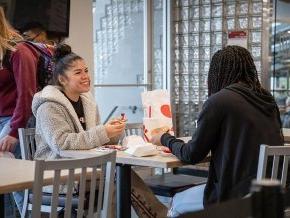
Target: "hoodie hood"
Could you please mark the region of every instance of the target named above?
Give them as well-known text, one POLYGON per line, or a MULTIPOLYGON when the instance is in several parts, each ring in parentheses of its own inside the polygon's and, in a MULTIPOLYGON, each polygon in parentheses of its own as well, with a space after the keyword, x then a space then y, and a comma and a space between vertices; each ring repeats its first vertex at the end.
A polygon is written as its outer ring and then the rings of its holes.
MULTIPOLYGON (((37 117, 37 112, 39 107, 45 103, 50 102, 52 102, 60 105, 64 107, 68 112, 80 130, 82 127, 78 119, 78 117, 72 105, 65 95, 61 92, 62 88, 58 86, 54 86, 48 85, 50 86, 47 86, 41 91, 35 94, 33 98, 32 105, 32 111, 35 117, 37 117)), ((96 105, 92 95, 88 92, 89 93, 83 93, 80 95, 84 109, 84 113, 86 120, 86 124, 88 128, 89 128, 96 125, 96 105), (95 108, 95 111, 92 111, 92 108, 95 108)))
POLYGON ((241 95, 252 105, 268 116, 272 116, 273 114, 278 112, 278 108, 276 103, 272 95, 266 91, 262 92, 255 91, 247 86, 246 84, 242 83, 235 83, 225 88, 225 89, 230 90, 237 93, 241 95))

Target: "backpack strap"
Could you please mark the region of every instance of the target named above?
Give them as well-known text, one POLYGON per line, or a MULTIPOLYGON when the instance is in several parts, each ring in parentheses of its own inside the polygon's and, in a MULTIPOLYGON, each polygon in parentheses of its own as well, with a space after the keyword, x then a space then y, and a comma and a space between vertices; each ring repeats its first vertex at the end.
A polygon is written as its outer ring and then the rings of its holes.
MULTIPOLYGON (((53 54, 51 52, 47 47, 45 44, 41 43, 37 43, 29 41, 28 41, 23 40, 19 41, 11 43, 14 47, 19 43, 21 42, 26 44, 32 47, 42 54, 49 58, 52 58, 53 54)), ((12 63, 10 61, 11 56, 13 51, 7 50, 5 55, 4 55, 2 63, 7 69, 12 70, 12 63)))
POLYGON ((39 52, 40 52, 44 55, 45 55, 50 58, 52 58, 52 54, 50 50, 48 48, 44 43, 39 43, 28 41, 23 41, 24 43, 29 45, 34 48, 39 52))

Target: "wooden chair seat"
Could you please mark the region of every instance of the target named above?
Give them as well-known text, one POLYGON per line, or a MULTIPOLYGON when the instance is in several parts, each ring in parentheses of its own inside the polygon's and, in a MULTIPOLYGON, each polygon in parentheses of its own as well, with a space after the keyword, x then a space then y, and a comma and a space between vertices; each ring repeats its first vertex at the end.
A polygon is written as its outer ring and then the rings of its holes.
POLYGON ((170 173, 166 173, 162 175, 160 175, 152 176, 145 179, 145 183, 151 188, 154 193, 154 194, 167 197, 172 197, 177 193, 185 190, 194 186, 199 185, 206 183, 207 179, 207 178, 195 176, 183 175, 177 175, 170 173))
POLYGON ((173 168, 173 174, 180 174, 192 176, 203 177, 207 178, 208 177, 209 163, 210 162, 204 162, 206 163, 201 163, 194 165, 188 165, 180 167, 173 168))

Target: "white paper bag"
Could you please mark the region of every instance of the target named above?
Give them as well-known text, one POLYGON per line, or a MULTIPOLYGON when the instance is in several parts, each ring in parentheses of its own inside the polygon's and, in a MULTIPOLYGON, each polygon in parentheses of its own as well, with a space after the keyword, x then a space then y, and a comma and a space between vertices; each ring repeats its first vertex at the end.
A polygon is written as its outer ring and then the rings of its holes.
POLYGON ((155 91, 150 91, 144 92, 141 94, 142 102, 144 109, 144 116, 143 120, 144 128, 144 137, 147 142, 151 139, 152 135, 164 130, 165 129, 170 129, 169 133, 173 135, 174 135, 173 128, 172 117, 170 103, 170 97, 168 91, 164 90, 153 90, 155 91))
POLYGON ((123 146, 126 146, 127 148, 124 152, 138 157, 154 155, 158 154, 158 151, 155 146, 150 143, 146 143, 141 136, 133 135, 129 136, 128 136, 123 139, 123 146))
POLYGON ((169 94, 167 90, 162 90, 157 90, 149 91, 141 93, 142 105, 143 103, 144 111, 144 117, 147 118, 168 118, 172 119, 171 109, 170 104, 170 98, 169 94))

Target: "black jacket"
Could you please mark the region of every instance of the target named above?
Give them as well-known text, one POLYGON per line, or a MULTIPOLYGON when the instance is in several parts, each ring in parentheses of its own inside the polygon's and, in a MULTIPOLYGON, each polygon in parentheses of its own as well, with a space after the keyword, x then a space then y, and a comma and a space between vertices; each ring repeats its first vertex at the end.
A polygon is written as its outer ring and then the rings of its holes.
POLYGON ((161 139, 161 143, 170 148, 173 154, 184 162, 192 164, 198 163, 205 158, 211 150, 211 157, 208 180, 206 186, 204 194, 204 205, 244 196, 248 193, 252 178, 256 178, 260 144, 277 145, 283 144, 283 137, 281 131, 281 124, 279 120, 279 113, 276 104, 272 95, 256 93, 243 84, 238 83, 231 85, 208 98, 204 105, 199 117, 197 129, 191 140, 187 144, 169 134, 162 135, 161 139))

